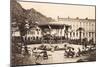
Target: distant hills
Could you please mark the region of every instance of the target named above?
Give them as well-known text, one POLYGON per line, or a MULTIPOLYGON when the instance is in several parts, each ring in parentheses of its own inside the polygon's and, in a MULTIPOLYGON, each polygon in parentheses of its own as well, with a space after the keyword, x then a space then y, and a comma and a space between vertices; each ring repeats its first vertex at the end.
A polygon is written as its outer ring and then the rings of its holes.
POLYGON ((17 20, 17 22, 22 22, 26 20, 30 21, 31 22, 39 22, 39 24, 41 24, 49 22, 54 21, 52 18, 44 16, 44 15, 34 9, 34 8, 26 10, 23 8, 22 7, 16 0, 11 0, 11 15, 12 21, 15 20, 17 20))
POLYGON ((40 23, 38 24, 42 24, 47 23, 55 20, 52 19, 52 18, 44 16, 44 15, 39 12, 38 12, 33 8, 31 9, 26 10, 27 19, 30 21, 34 22, 35 22, 35 21, 40 23))
POLYGON ((29 24, 29 28, 31 28, 35 26, 35 24, 39 23, 38 24, 44 24, 44 23, 48 23, 48 22, 55 21, 52 18, 44 16, 44 15, 37 11, 33 7, 32 9, 28 9, 27 11, 26 9, 22 8, 22 6, 16 0, 11 0, 11 27, 12 27, 12 32, 14 32, 14 31, 20 31, 20 35, 23 36, 26 34, 27 31, 27 29, 25 25, 26 25, 26 21, 29 21, 27 22, 29 24), (38 22, 36 23, 36 22, 38 22))

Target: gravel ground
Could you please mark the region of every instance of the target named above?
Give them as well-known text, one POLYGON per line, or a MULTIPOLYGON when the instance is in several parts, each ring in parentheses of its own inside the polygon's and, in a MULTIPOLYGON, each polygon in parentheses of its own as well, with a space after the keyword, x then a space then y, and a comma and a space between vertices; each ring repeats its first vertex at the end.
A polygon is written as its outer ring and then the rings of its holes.
MULTIPOLYGON (((61 51, 55 51, 53 52, 49 51, 47 52, 49 56, 48 59, 44 60, 43 57, 39 57, 37 61, 36 60, 36 56, 35 58, 34 54, 31 53, 31 56, 26 56, 23 58, 22 59, 22 63, 17 63, 22 65, 33 64, 37 64, 34 62, 37 62, 41 64, 46 64, 59 63, 65 63, 72 62, 76 62, 80 59, 84 59, 90 57, 88 56, 82 56, 78 57, 68 58, 64 56, 64 50, 59 50, 61 51)), ((83 46, 79 45, 68 44, 68 46, 70 46, 76 49, 74 50, 77 51, 77 47, 78 48, 82 49, 82 47, 83 46)), ((42 44, 36 44, 32 45, 33 44, 27 46, 30 47, 32 50, 32 48, 40 46, 42 44)), ((51 44, 54 45, 59 45, 60 48, 64 47, 64 44, 51 44)), ((47 43, 46 45, 48 45, 47 43)))

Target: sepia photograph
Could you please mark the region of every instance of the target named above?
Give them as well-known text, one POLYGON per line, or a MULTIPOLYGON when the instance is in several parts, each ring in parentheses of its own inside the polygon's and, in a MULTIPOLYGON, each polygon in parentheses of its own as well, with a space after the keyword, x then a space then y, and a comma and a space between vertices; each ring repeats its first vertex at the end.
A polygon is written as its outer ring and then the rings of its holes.
POLYGON ((55 64, 77 63, 84 62, 92 62, 96 61, 96 6, 94 5, 73 4, 63 3, 59 3, 43 2, 33 1, 15 0, 11 0, 10 9, 11 15, 11 21, 10 23, 11 29, 10 33, 11 37, 11 57, 10 55, 11 62, 11 66, 17 66, 36 65, 55 64))

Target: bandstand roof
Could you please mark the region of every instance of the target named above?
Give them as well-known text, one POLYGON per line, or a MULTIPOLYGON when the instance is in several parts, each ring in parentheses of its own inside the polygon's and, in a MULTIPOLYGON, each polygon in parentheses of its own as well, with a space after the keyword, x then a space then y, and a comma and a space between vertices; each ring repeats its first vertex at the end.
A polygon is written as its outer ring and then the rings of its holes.
POLYGON ((51 28, 60 29, 61 29, 65 26, 67 28, 72 26, 62 22, 46 22, 48 23, 40 24, 39 23, 39 27, 44 28, 49 28, 50 25, 51 28))

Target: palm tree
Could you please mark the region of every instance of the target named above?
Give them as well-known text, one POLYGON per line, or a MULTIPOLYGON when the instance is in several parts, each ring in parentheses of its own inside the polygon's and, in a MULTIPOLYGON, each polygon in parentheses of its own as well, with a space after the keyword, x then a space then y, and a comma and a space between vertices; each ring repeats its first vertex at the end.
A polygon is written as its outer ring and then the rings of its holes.
POLYGON ((81 45, 81 40, 82 34, 81 36, 82 32, 83 30, 84 32, 84 28, 80 27, 75 31, 79 31, 79 35, 80 43, 81 45))

